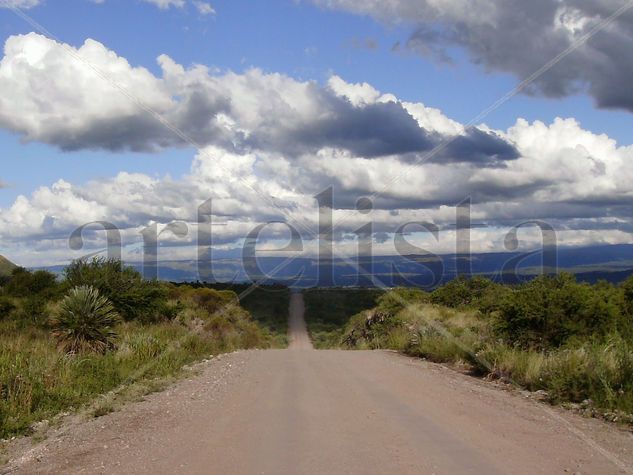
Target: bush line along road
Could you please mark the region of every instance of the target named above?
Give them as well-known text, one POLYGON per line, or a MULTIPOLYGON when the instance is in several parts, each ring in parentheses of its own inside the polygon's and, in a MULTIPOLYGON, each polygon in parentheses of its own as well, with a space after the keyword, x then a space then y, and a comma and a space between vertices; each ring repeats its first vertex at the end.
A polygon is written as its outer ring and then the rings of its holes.
POLYGON ((199 365, 199 373, 108 415, 57 429, 47 440, 23 452, 3 473, 263 473, 267 474, 326 473, 526 473, 627 473, 633 462, 633 440, 631 434, 612 425, 539 403, 517 391, 504 391, 492 384, 436 364, 386 351, 313 350, 305 328, 303 295, 296 293, 291 296, 289 327, 290 346, 285 350, 247 350, 221 356, 199 365))

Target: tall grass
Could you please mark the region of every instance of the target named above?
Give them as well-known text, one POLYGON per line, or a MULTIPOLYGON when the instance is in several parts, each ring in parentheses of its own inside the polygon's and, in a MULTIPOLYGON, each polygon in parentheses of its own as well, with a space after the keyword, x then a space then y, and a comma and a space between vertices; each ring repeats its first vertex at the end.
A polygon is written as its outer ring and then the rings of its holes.
POLYGON ((212 283, 179 285, 177 292, 181 294, 193 289, 207 288, 219 291, 231 291, 240 296, 240 306, 249 312, 254 320, 265 330, 269 332, 273 339, 272 343, 274 347, 282 348, 287 346, 287 328, 290 291, 288 287, 280 285, 260 285, 254 289, 250 284, 212 283))
POLYGON ((117 349, 104 354, 86 353, 68 355, 56 349, 56 343, 47 330, 35 327, 23 329, 10 322, 0 322, 0 438, 25 433, 34 422, 49 418, 61 412, 78 408, 96 397, 122 385, 175 375, 183 366, 208 356, 241 348, 267 347, 271 342, 243 309, 236 307, 223 316, 210 317, 200 310, 194 310, 187 318, 177 321, 148 324, 133 322, 123 323, 116 328, 119 335, 117 349))
POLYGON ((59 282, 53 274, 43 271, 32 272, 18 268, 0 280, 0 438, 27 432, 33 423, 86 404, 93 400, 101 403, 87 405, 93 413, 102 414, 118 395, 151 390, 177 374, 183 366, 210 355, 242 348, 269 347, 275 342, 275 335, 260 326, 240 304, 236 293, 227 288, 218 290, 146 280, 136 270, 124 266, 120 261, 96 258, 90 261, 74 261, 64 272, 65 279, 59 282))

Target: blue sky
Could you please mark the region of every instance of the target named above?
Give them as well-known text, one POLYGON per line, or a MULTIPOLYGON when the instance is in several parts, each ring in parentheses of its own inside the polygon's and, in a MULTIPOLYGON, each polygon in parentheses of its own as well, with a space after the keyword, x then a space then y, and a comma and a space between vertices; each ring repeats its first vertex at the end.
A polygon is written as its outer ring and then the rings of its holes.
MULTIPOLYGON (((46 2, 26 13, 64 42, 78 47, 88 38, 96 39, 135 65, 141 65, 160 75, 156 57, 166 53, 183 65, 198 63, 239 72, 255 67, 272 72, 282 72, 299 79, 325 82, 333 72, 350 82, 368 82, 381 91, 394 93, 399 97, 441 109, 447 116, 466 123, 516 85, 516 78, 504 73, 488 73, 481 67, 470 64, 465 52, 454 49, 455 61, 453 65, 426 60, 414 54, 391 51, 394 45, 405 40, 410 29, 407 25, 385 26, 369 18, 291 0, 271 0, 261 1, 233 0, 212 2, 216 15, 201 15, 193 8, 161 10, 152 5, 133 1, 111 0, 102 4, 78 0, 59 0, 46 2), (374 50, 363 45, 369 39, 378 44, 374 50)), ((19 194, 26 194, 39 185, 46 185, 60 178, 81 181, 113 174, 121 170, 180 176, 189 170, 191 152, 176 151, 128 156, 106 152, 83 151, 67 153, 36 143, 25 145, 12 133, 0 132, 0 148, 6 159, 2 178, 13 186, 0 191, 0 205, 7 206, 19 194)), ((576 117, 585 128, 597 133, 605 133, 626 145, 632 143, 633 115, 626 112, 597 110, 588 96, 579 95, 560 99, 517 96, 486 118, 485 122, 492 127, 504 129, 514 124, 519 117, 550 122, 556 117, 576 117)), ((3 41, 10 35, 28 33, 34 28, 9 10, 0 10, 0 31, 3 41)))
MULTIPOLYGON (((393 94, 399 100, 439 109, 443 115, 459 123, 466 123, 517 85, 522 67, 485 57, 475 46, 453 39, 440 46, 453 59, 450 64, 419 53, 405 45, 423 27, 450 30, 455 12, 441 12, 427 21, 425 16, 387 18, 381 7, 359 7, 346 0, 332 1, 327 9, 321 1, 269 0, 265 1, 219 0, 211 2, 215 13, 202 15, 190 1, 181 7, 159 8, 150 1, 107 0, 101 3, 85 0, 17 0, 17 4, 39 4, 21 10, 50 31, 59 42, 78 48, 90 37, 129 62, 132 67, 145 67, 158 79, 163 74, 156 58, 164 53, 186 69, 198 63, 210 67, 210 74, 223 75, 229 70, 241 75, 256 67, 266 74, 281 73, 298 82, 315 81, 326 89, 330 77, 335 74, 347 83, 368 83, 380 92, 393 94)), ((141 174, 158 179, 168 176, 177 181, 189 175, 196 150, 182 145, 165 147, 149 152, 113 151, 87 144, 70 151, 60 149, 57 143, 41 139, 25 141, 27 133, 19 127, 5 126, 0 132, 0 148, 4 162, 0 178, 8 186, 0 190, 0 208, 9 209, 19 194, 28 197, 36 188, 50 186, 60 179, 77 186, 93 181, 108 180, 121 171, 141 174)), ((504 134, 520 118, 552 124, 556 117, 573 118, 583 132, 593 136, 605 134, 620 146, 632 145, 633 115, 625 105, 616 109, 595 106, 605 99, 588 87, 576 92, 561 94, 518 95, 484 119, 486 125, 504 134)), ((34 31, 34 27, 9 9, 0 9, 0 37, 2 41, 34 31)), ((407 0, 389 0, 394 6, 389 13, 408 8, 407 0)), ((564 62, 556 67, 576 71, 580 59, 574 57, 567 66, 564 62)), ((580 72, 581 79, 592 85, 600 82, 594 77, 580 72)), ((533 55, 524 62, 537 65, 545 62, 533 55)), ((575 217, 582 220, 586 217, 584 212, 575 217)), ((480 32, 474 23, 473 34, 480 32)))

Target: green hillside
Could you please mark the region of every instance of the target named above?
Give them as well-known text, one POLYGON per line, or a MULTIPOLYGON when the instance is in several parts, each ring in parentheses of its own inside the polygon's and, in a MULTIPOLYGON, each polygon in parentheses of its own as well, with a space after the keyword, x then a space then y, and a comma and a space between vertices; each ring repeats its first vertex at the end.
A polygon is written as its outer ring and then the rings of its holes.
POLYGON ((18 266, 7 259, 3 256, 0 255, 0 276, 6 276, 10 275, 13 269, 17 267, 18 266))

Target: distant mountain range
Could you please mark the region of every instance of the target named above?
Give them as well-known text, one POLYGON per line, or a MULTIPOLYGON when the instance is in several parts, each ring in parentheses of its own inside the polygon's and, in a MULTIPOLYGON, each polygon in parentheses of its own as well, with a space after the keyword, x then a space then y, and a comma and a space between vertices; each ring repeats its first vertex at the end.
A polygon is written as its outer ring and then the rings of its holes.
MULTIPOLYGON (((362 258, 358 264, 366 271, 359 277, 354 264, 342 259, 334 259, 320 265, 316 258, 262 257, 257 260, 261 271, 247 272, 242 264, 242 260, 236 256, 217 258, 212 261, 213 275, 199 276, 197 261, 161 261, 157 270, 159 279, 179 282, 190 281, 248 282, 253 280, 292 285, 298 287, 329 286, 396 286, 407 285, 432 288, 456 277, 458 270, 470 267, 471 275, 480 275, 499 281, 511 283, 532 278, 540 273, 542 256, 536 254, 523 259, 520 253, 473 253, 468 260, 466 256, 454 255, 440 255, 380 256, 373 258, 373 265, 368 258, 362 258), (507 263, 517 261, 513 272, 507 272, 507 263)), ((560 248, 557 253, 557 270, 574 273, 580 281, 595 282, 602 279, 616 283, 633 275, 633 245, 603 245, 578 248, 560 248)), ((127 264, 142 271, 142 264, 129 262, 127 264)), ((45 268, 55 272, 62 272, 63 266, 45 268)), ((547 268, 548 273, 555 272, 556 268, 547 268)))

